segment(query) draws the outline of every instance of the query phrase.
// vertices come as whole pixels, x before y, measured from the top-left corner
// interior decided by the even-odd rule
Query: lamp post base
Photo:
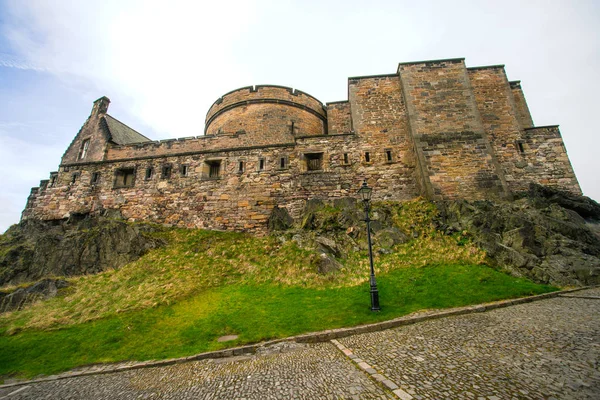
[[[371,311],[379,311],[381,310],[379,304],[379,296],[377,288],[372,286],[370,291],[371,299]]]

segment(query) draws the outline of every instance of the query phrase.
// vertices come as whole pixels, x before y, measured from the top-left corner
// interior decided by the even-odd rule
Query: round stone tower
[[[327,117],[325,109],[322,103],[312,96],[305,93],[288,87],[269,85],[260,85],[237,89],[226,94],[213,103],[206,116],[205,135],[245,133],[277,136],[276,140],[286,135],[303,136],[323,135],[327,133]]]

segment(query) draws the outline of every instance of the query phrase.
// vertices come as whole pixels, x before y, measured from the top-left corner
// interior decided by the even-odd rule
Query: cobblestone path
[[[34,384],[6,398],[11,400],[22,399],[79,399],[83,400],[110,399],[335,399],[345,398],[368,399],[387,399],[395,398],[357,368],[329,342],[312,345],[303,345],[294,343],[276,347],[269,352],[253,355],[211,360],[205,360],[155,368],[140,369],[103,375],[95,375]],[[5,395],[20,388],[0,391],[0,400]]]
[[[223,359],[205,360],[166,366],[28,384],[0,389],[0,400],[33,399],[258,399],[386,399],[390,398],[417,399],[600,399],[600,287],[556,298],[479,313],[433,320],[389,330],[338,339],[338,346],[328,343],[306,345],[291,343],[282,343],[250,355]],[[359,362],[375,370],[372,376],[359,367]],[[338,347],[345,347],[354,360],[346,356]],[[392,392],[396,384],[400,389]]]
[[[396,329],[338,339],[341,343],[416,399],[600,399],[600,288],[573,293],[569,296],[599,296],[596,298],[561,297],[480,313],[429,321]]]

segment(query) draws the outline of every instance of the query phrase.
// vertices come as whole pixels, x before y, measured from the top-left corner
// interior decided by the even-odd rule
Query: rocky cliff
[[[163,241],[150,234],[162,229],[154,225],[142,224],[130,224],[122,220],[102,217],[94,218],[83,216],[74,216],[67,220],[46,221],[28,220],[12,226],[0,237],[0,286],[21,284],[41,280],[38,284],[18,289],[7,298],[5,293],[0,292],[0,303],[4,304],[3,308],[16,308],[34,298],[49,296],[55,294],[56,290],[66,286],[66,281],[46,278],[72,276],[97,273],[109,268],[117,268],[138,258],[150,249],[162,245]]]
[[[506,203],[454,201],[438,203],[439,215],[437,220],[439,229],[448,234],[455,232],[467,232],[474,242],[486,251],[491,263],[505,269],[514,275],[527,277],[537,282],[565,286],[595,285],[600,283],[600,205],[591,199],[583,196],[578,196],[539,185],[531,185],[528,192],[520,194],[517,201]]]
[[[564,286],[596,285],[600,283],[600,205],[587,197],[579,196],[537,185],[531,185],[528,192],[520,193],[515,201],[507,202],[475,201],[443,201],[434,203],[435,212],[416,214],[400,218],[402,203],[384,203],[374,204],[371,216],[375,253],[392,252],[395,245],[411,240],[418,240],[420,236],[436,234],[455,235],[459,238],[458,245],[466,240],[470,240],[487,253],[487,262],[516,276],[526,277],[536,282]],[[364,248],[366,243],[364,237],[365,228],[362,207],[353,199],[339,199],[329,205],[314,199],[308,202],[301,221],[293,222],[284,210],[277,210],[271,216],[270,227],[273,232],[286,232],[302,246],[313,249],[320,253],[320,270],[325,272],[338,267],[348,251]]]
[[[406,203],[391,202],[375,203],[371,212],[374,249],[376,255],[397,251],[399,245],[438,235],[456,238],[455,247],[470,241],[486,252],[488,263],[515,275],[529,278],[537,282],[565,286],[591,285],[600,283],[600,205],[589,198],[577,196],[532,184],[531,189],[512,202],[468,201],[450,201],[431,203],[424,200]],[[51,296],[68,284],[65,280],[55,278],[97,273],[109,268],[117,268],[140,257],[147,251],[164,243],[154,232],[164,229],[155,225],[128,223],[118,218],[74,216],[70,220],[48,221],[28,220],[13,226],[0,237],[0,286],[21,284],[25,282],[38,282],[9,293],[0,293],[1,310],[18,308],[29,300]],[[314,251],[314,264],[320,273],[326,274],[341,267],[348,255],[366,250],[366,234],[362,204],[353,198],[342,198],[332,202],[325,202],[315,199],[308,201],[301,219],[293,220],[285,209],[275,207],[268,222],[271,233],[283,241],[294,240],[299,246]]]

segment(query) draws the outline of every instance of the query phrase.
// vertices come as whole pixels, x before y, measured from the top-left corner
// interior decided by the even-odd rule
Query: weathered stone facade
[[[212,105],[206,117],[205,136],[152,141],[107,114],[109,100],[104,97],[95,102],[91,114],[63,156],[59,169],[32,191],[22,218],[61,219],[75,213],[98,213],[117,208],[125,218],[193,227],[264,232],[271,211],[276,205],[297,218],[308,198],[331,199],[354,195],[364,178],[374,187],[374,200],[407,200],[422,195],[432,199],[509,199],[514,192],[526,189],[530,182],[556,187],[577,194],[581,193],[557,126],[534,128],[520,83],[508,81],[503,66],[467,68],[463,59],[401,63],[396,74],[348,78],[348,100],[325,104],[303,92],[284,87],[267,85],[241,88],[225,94]]]

